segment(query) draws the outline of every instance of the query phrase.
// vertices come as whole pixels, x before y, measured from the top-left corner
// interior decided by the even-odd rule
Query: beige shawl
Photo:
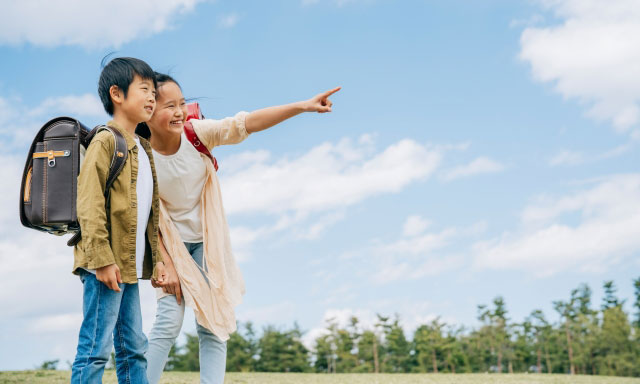
[[[210,160],[201,154],[207,168],[206,179],[201,198],[201,213],[203,232],[203,263],[206,267],[206,273],[198,266],[187,250],[174,223],[169,216],[162,200],[160,200],[160,212],[159,229],[163,237],[163,243],[172,259],[179,278],[186,306],[193,308],[197,322],[211,331],[223,341],[229,340],[229,335],[236,331],[236,321],[234,307],[241,303],[245,288],[244,282],[232,252],[229,231],[222,203],[221,191],[216,172]],[[244,127],[245,112],[220,121],[203,121],[204,124],[194,125],[199,137],[209,148],[221,144],[232,144],[243,140],[248,135]],[[158,288],[158,298],[168,295]],[[211,122],[212,127],[206,127]]]

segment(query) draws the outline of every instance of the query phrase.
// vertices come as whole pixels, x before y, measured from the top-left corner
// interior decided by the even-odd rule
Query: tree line
[[[477,316],[480,325],[472,328],[446,323],[437,318],[426,324],[419,325],[409,340],[398,317],[377,315],[377,320],[371,329],[362,329],[358,317],[352,317],[346,326],[339,326],[335,319],[329,319],[324,333],[315,339],[313,348],[309,351],[302,343],[303,332],[296,323],[289,329],[281,329],[271,325],[264,328],[259,336],[251,322],[239,324],[239,330],[228,340],[227,371],[346,373],[385,372],[425,373],[430,372],[468,373],[476,372],[515,373],[519,372],[630,376],[640,376],[640,278],[633,280],[635,301],[631,303],[633,315],[624,311],[625,301],[618,298],[614,282],[608,281],[603,284],[604,296],[599,308],[594,307],[591,288],[585,284],[573,289],[567,299],[553,302],[553,307],[558,320],[550,321],[541,310],[533,310],[521,323],[510,320],[505,300],[499,296],[488,305],[479,305]],[[186,344],[173,346],[166,369],[182,371],[199,370],[197,335],[188,334]]]

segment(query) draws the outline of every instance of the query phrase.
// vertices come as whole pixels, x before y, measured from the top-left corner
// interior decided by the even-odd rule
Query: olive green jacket
[[[83,237],[74,249],[74,262],[73,273],[77,274],[79,268],[94,270],[114,263],[118,265],[123,283],[137,283],[136,262],[137,202],[136,186],[138,170],[138,148],[133,137],[112,120],[107,125],[121,132],[127,141],[128,157],[122,170],[114,182],[111,188],[109,201],[105,202],[104,191],[115,146],[114,136],[107,131],[102,131],[93,138],[86,152],[78,178],[77,187],[77,215]],[[152,205],[147,227],[142,275],[142,279],[156,278],[156,264],[163,259],[158,250],[159,194],[154,163],[150,144],[143,138],[139,138],[140,142],[149,158],[154,183]]]

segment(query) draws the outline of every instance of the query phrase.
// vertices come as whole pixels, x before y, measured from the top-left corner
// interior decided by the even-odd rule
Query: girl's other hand
[[[329,96],[339,91],[342,87],[337,87],[333,89],[317,95],[307,101],[307,105],[306,112],[315,112],[322,113],[331,112],[331,108],[333,104],[329,99]]]

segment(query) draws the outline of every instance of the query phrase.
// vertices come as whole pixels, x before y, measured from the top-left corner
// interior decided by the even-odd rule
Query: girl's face
[[[151,118],[147,123],[152,135],[157,134],[164,137],[168,134],[174,134],[179,135],[183,130],[183,125],[188,113],[185,100],[179,86],[173,82],[166,82],[158,85],[156,104],[156,108]]]

